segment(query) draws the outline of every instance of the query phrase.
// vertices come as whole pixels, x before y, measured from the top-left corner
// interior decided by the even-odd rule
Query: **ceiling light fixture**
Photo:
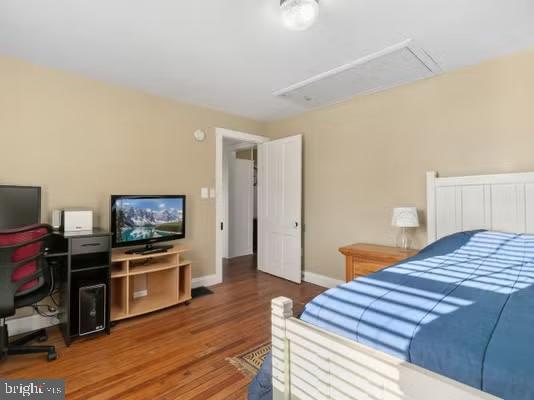
[[[287,29],[298,31],[304,31],[311,27],[315,22],[319,13],[319,7],[318,0],[281,0],[280,5],[282,13],[282,20]]]

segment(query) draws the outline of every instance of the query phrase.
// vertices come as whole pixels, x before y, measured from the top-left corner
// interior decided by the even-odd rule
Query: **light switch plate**
[[[201,187],[201,198],[204,199],[208,199],[209,197],[209,189],[207,187],[203,187],[202,189]]]

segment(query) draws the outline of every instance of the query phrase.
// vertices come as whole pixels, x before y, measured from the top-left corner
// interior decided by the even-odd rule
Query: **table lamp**
[[[393,213],[392,224],[393,226],[401,228],[399,234],[397,238],[397,246],[401,248],[406,249],[411,248],[412,242],[408,229],[413,228],[419,227],[419,221],[416,207],[400,207],[398,208],[394,208]]]

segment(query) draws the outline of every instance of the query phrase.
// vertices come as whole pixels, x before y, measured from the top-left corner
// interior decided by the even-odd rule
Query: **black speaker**
[[[104,330],[106,325],[106,284],[100,284],[96,285],[79,287],[79,335],[81,336],[86,335]]]

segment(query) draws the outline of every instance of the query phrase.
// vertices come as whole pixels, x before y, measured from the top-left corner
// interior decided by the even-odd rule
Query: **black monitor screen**
[[[29,225],[40,223],[41,199],[41,187],[7,186],[0,185],[0,229],[7,229],[21,227]]]

